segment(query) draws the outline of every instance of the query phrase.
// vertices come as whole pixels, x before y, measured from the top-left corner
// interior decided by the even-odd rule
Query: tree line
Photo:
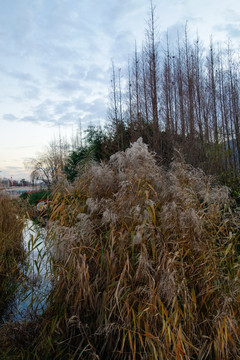
[[[170,44],[167,34],[165,44],[160,43],[156,36],[154,9],[152,10],[144,44],[139,52],[136,45],[134,54],[128,65],[128,76],[123,79],[120,68],[116,71],[114,64],[112,65],[111,118],[111,123],[117,139],[117,145],[121,150],[124,146],[127,136],[133,141],[141,135],[154,151],[162,157],[163,161],[169,162],[174,147],[180,146],[188,162],[201,167],[210,172],[217,173],[228,170],[234,177],[238,174],[240,149],[239,124],[240,107],[239,96],[239,68],[238,59],[229,45],[225,48],[215,47],[212,40],[206,50],[197,36],[196,41],[190,41],[186,26],[184,37],[175,44]],[[121,82],[125,84],[125,91],[123,92]],[[127,130],[127,135],[123,130]]]
[[[123,71],[112,62],[112,71],[107,124],[104,129],[90,127],[87,132],[87,141],[71,151],[64,164],[60,155],[61,168],[64,168],[70,180],[73,180],[77,173],[77,167],[80,161],[89,156],[98,161],[106,159],[114,152],[125,149],[140,136],[158,156],[162,163],[166,165],[171,161],[175,147],[181,149],[187,162],[199,167],[209,173],[222,175],[229,184],[238,178],[240,153],[240,131],[239,66],[237,56],[231,48],[230,41],[224,49],[215,45],[211,39],[209,48],[205,48],[197,36],[194,41],[190,40],[187,25],[183,37],[178,36],[176,43],[171,43],[167,34],[164,41],[160,41],[156,22],[155,9],[152,5],[147,26],[145,39],[140,50],[136,44],[132,57],[128,60],[127,70]]]

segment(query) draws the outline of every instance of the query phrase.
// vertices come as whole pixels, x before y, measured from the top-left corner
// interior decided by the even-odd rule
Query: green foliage
[[[20,199],[26,200],[28,197],[30,195],[26,192],[25,192],[20,195]]]
[[[90,126],[86,131],[86,137],[87,147],[89,147],[89,150],[93,152],[94,156],[94,160],[98,161],[98,162],[104,158],[103,148],[103,144],[106,138],[106,135],[100,127],[99,128],[92,126]]]
[[[40,201],[43,199],[46,199],[50,197],[50,193],[45,191],[46,190],[43,190],[39,191],[33,192],[29,194],[28,199],[30,205],[35,205]]]
[[[91,148],[86,147],[82,147],[78,149],[71,152],[68,157],[64,166],[64,172],[68,180],[72,182],[77,176],[80,169],[81,163],[82,165],[93,158],[93,153],[91,149]]]
[[[228,186],[231,191],[231,196],[235,199],[238,204],[240,204],[240,175],[230,171],[224,171],[226,172],[222,172],[220,176],[219,175],[220,183],[226,186]]]
[[[77,176],[86,163],[93,161],[99,162],[107,158],[111,155],[111,151],[109,151],[107,144],[109,143],[109,139],[105,132],[100,128],[91,126],[86,130],[85,145],[71,152],[65,162],[64,168],[64,172],[68,180],[72,182]]]

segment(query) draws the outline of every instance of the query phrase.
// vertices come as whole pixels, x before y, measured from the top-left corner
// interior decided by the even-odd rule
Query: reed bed
[[[59,183],[53,198],[49,242],[52,248],[51,270],[55,281],[48,308],[36,327],[37,338],[31,344],[31,350],[38,359],[124,359],[175,359],[179,360],[206,359],[240,359],[239,327],[240,323],[239,217],[227,188],[213,185],[213,180],[202,171],[186,164],[178,152],[169,169],[157,165],[153,153],[149,152],[147,146],[140,139],[124,152],[119,152],[112,156],[107,164],[88,164],[72,186],[63,178]]]
[[[15,290],[16,283],[20,275],[20,270],[19,266],[23,258],[22,235],[23,222],[21,216],[19,216],[18,207],[7,195],[0,193],[0,319],[1,319]]]

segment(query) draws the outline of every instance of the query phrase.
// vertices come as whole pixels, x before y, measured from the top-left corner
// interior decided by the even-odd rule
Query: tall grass
[[[1,319],[15,290],[16,282],[20,275],[20,270],[19,266],[23,257],[22,236],[22,230],[23,224],[16,205],[7,195],[0,193],[0,319]]]
[[[239,331],[240,320],[239,217],[229,196],[227,188],[214,186],[211,179],[200,170],[188,166],[178,153],[168,170],[159,166],[145,144],[140,139],[127,150],[113,155],[107,164],[89,164],[72,187],[63,178],[56,189],[53,202],[49,241],[52,247],[51,269],[55,277],[55,283],[49,301],[49,306],[35,330],[37,335],[30,348],[37,358],[62,359],[205,359],[239,359],[240,350]]]

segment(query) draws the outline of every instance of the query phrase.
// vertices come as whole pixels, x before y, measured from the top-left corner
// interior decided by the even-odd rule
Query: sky
[[[29,179],[30,170],[25,167],[26,161],[37,156],[55,138],[59,136],[70,137],[76,132],[79,125],[85,130],[90,125],[103,125],[107,116],[108,94],[110,87],[112,59],[116,66],[122,69],[127,66],[128,59],[134,51],[135,41],[141,46],[144,37],[150,6],[150,0],[0,0],[0,81],[1,85],[0,100],[0,178]],[[187,24],[190,34],[198,34],[201,40],[208,43],[211,35],[214,41],[226,43],[229,38],[238,44],[240,37],[240,0],[155,0],[157,21],[160,36],[168,30],[170,39],[177,37],[177,32]]]

